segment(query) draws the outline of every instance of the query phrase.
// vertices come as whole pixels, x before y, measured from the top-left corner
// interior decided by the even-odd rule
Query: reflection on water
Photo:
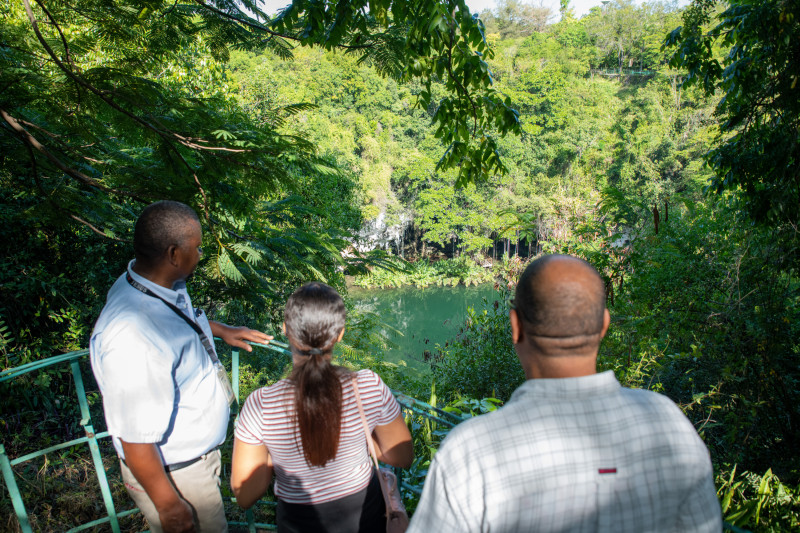
[[[472,307],[479,310],[489,306],[500,297],[491,284],[484,284],[479,286],[431,287],[423,289],[412,287],[405,287],[397,289],[365,289],[354,287],[348,291],[357,309],[376,313],[389,327],[384,329],[384,334],[397,346],[385,353],[385,359],[392,362],[405,361],[409,367],[422,371],[428,371],[428,366],[424,361],[425,350],[432,351],[437,344],[443,345],[457,334],[467,315],[467,308]]]

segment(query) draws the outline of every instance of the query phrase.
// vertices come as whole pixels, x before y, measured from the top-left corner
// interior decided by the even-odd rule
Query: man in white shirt
[[[409,533],[522,532],[587,532],[602,531],[627,532],[668,531],[719,532],[723,528],[708,451],[693,426],[673,402],[659,393],[622,388],[611,371],[596,374],[596,360],[600,342],[609,327],[610,317],[605,305],[604,285],[597,271],[583,260],[568,256],[552,255],[533,261],[521,276],[510,315],[512,339],[527,380],[498,411],[463,422],[449,433],[432,461],[421,498],[410,525]]]
[[[109,291],[106,304],[95,326],[90,343],[92,368],[103,396],[104,411],[108,429],[121,460],[122,475],[127,490],[145,516],[153,532],[227,531],[227,527],[219,487],[220,457],[218,446],[224,441],[229,417],[228,386],[218,375],[219,365],[212,339],[216,335],[229,344],[249,351],[253,349],[244,341],[266,343],[272,337],[251,329],[234,327],[208,320],[202,311],[193,309],[185,282],[195,269],[201,254],[202,234],[198,217],[191,208],[178,202],[163,201],[146,206],[137,221],[134,234],[135,258]]]

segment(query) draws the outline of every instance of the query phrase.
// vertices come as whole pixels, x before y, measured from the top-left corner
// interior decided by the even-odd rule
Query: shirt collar
[[[130,276],[136,281],[167,301],[174,304],[181,309],[186,310],[191,306],[191,304],[187,290],[185,281],[176,281],[172,289],[165,288],[136,273],[133,269],[136,260],[134,259],[128,263],[127,270]]]
[[[557,399],[569,400],[600,396],[605,396],[617,393],[621,387],[612,370],[581,377],[569,378],[541,379],[530,379],[515,390],[508,403],[537,398],[541,398],[550,400]]]

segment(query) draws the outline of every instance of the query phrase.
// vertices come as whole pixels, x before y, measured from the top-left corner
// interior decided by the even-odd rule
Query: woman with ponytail
[[[324,283],[313,282],[302,286],[291,295],[285,307],[284,328],[293,356],[293,370],[289,378],[253,392],[244,404],[236,424],[231,479],[231,486],[240,506],[248,509],[265,493],[274,475],[279,533],[310,532],[352,533],[361,532],[384,532],[386,528],[385,506],[369,455],[351,378],[356,377],[359,393],[380,461],[398,467],[409,467],[414,457],[411,437],[396,401],[388,388],[374,372],[365,369],[355,373],[331,364],[332,350],[344,334],[345,308],[340,294]]]

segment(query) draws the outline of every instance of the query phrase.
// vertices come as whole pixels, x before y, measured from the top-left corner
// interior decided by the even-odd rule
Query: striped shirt
[[[236,423],[235,436],[241,441],[252,445],[264,444],[268,449],[274,464],[276,482],[274,492],[279,499],[288,503],[315,504],[336,500],[366,488],[372,475],[372,468],[362,425],[351,382],[348,378],[343,384],[343,410],[339,445],[335,458],[322,466],[311,466],[306,462],[295,418],[294,387],[288,380],[282,380],[272,386],[258,389],[247,398]],[[375,373],[369,370],[362,370],[357,373],[359,391],[370,431],[378,425],[387,425],[400,414],[400,408],[389,389]]]

